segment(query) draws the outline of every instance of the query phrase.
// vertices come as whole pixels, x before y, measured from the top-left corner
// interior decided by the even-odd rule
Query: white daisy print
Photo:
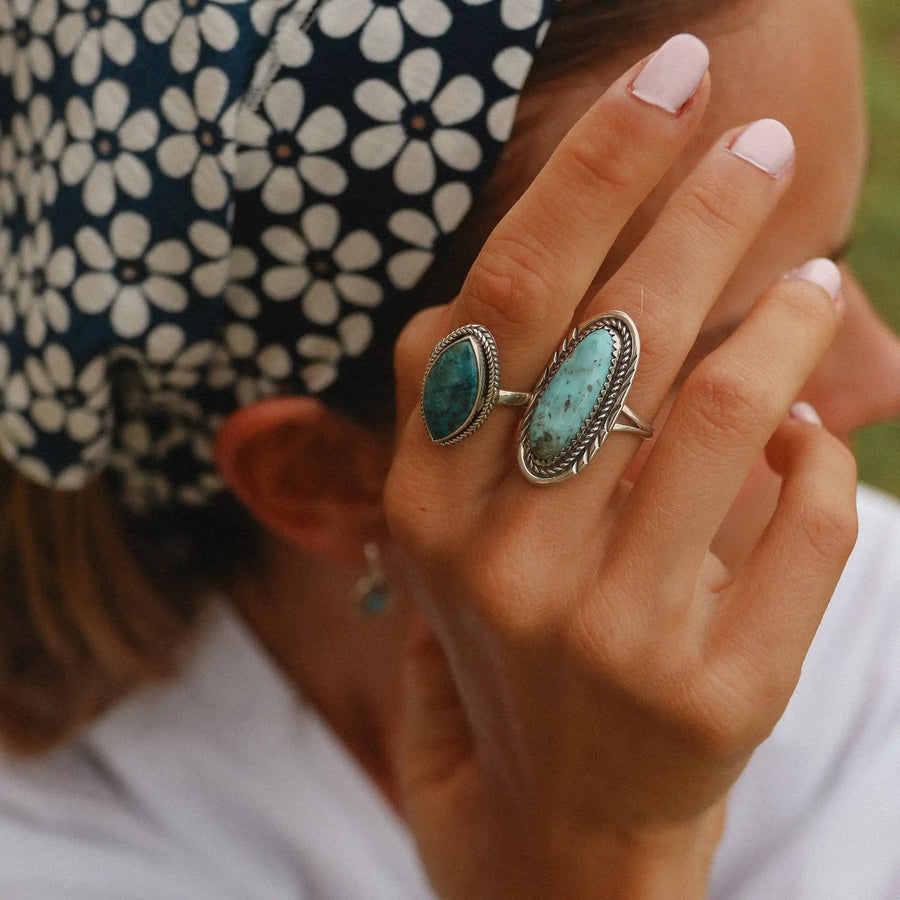
[[[308,33],[311,11],[309,3],[295,3],[292,9],[279,18],[273,35],[272,28],[278,14],[284,6],[289,5],[293,0],[259,0],[251,6],[250,16],[255,30],[262,36],[270,38],[266,50],[256,62],[251,82],[243,97],[243,103],[248,110],[256,111],[282,69],[286,67],[296,69],[307,65],[313,57],[314,47]]]
[[[136,41],[133,31],[121,21],[139,15],[145,0],[63,0],[69,11],[62,15],[56,26],[54,34],[56,46],[60,54],[65,57],[71,56],[72,77],[77,84],[86,85],[95,83],[99,76],[103,59],[108,58],[118,66],[126,66],[134,60],[136,53]]]
[[[45,342],[48,330],[58,333],[66,332],[70,323],[70,309],[63,292],[71,285],[75,271],[75,253],[70,247],[53,248],[51,227],[47,221],[41,221],[34,232],[23,236],[18,247],[19,266],[16,275],[15,293],[17,314],[23,320],[25,341],[32,347],[39,347]]]
[[[343,317],[336,327],[337,338],[319,334],[306,334],[299,338],[296,346],[297,352],[303,362],[300,369],[300,375],[306,389],[311,393],[321,393],[337,380],[339,361],[346,356],[357,356],[364,352],[370,344],[373,334],[373,327],[370,315],[363,312],[356,312]]]
[[[119,495],[124,505],[133,512],[143,512],[170,502],[172,494],[171,484],[163,474],[151,467],[141,464],[149,458],[154,444],[153,435],[145,422],[134,421],[122,424],[117,430],[116,438],[117,444],[110,457],[110,468],[115,471],[120,480]]]
[[[0,214],[10,217],[15,214],[18,204],[18,191],[15,185],[14,176],[18,156],[14,140],[11,134],[0,135]]]
[[[102,437],[110,418],[110,387],[106,378],[107,364],[105,358],[99,356],[78,373],[66,348],[58,344],[48,344],[41,354],[27,356],[24,363],[25,384],[21,386],[24,392],[19,402],[24,401],[27,392],[27,414],[37,428],[46,433],[64,432],[74,441],[81,444],[90,444]]]
[[[292,0],[254,0],[250,8],[250,20],[257,34],[263,37],[270,35],[277,16],[282,9],[291,4]]]
[[[60,120],[54,120],[50,100],[44,95],[38,94],[30,100],[26,114],[16,114],[12,120],[12,129],[16,150],[15,182],[19,195],[23,202],[27,221],[32,224],[38,220],[44,208],[52,206],[57,197],[58,185],[56,165],[63,151],[66,137],[65,123]]]
[[[270,268],[263,274],[262,285],[267,296],[279,302],[299,298],[302,310],[310,321],[319,325],[333,324],[339,316],[342,300],[354,306],[375,307],[382,301],[382,288],[376,280],[363,273],[377,264],[381,257],[381,247],[371,233],[361,229],[342,235],[338,210],[332,206],[321,204],[310,207],[301,215],[298,229],[274,225],[262,234],[262,244],[281,264]]]
[[[33,447],[37,439],[34,429],[22,413],[27,409],[31,393],[23,372],[12,372],[8,345],[0,343],[0,380],[4,393],[4,401],[3,408],[0,412],[0,448],[5,458],[16,462],[22,450]]]
[[[342,356],[342,350],[340,342],[334,338],[315,334],[306,334],[297,341],[297,351],[301,358],[307,361],[302,365],[300,374],[307,391],[314,394],[325,390],[336,380],[338,372],[338,364]]]
[[[200,405],[176,388],[163,388],[153,395],[153,408],[148,411],[139,399],[135,417],[120,424],[116,431],[117,446],[111,454],[110,465],[122,480],[122,500],[132,510],[143,510],[175,500],[183,503],[202,495],[208,498],[223,486],[214,474],[199,472],[193,485],[181,485],[176,490],[159,466],[170,454],[181,451],[195,460],[208,463],[212,458],[211,442],[206,431],[211,417]]]
[[[287,15],[279,21],[273,44],[273,50],[280,67],[298,68],[307,65],[311,59],[314,51],[313,43],[308,34],[305,16]]]
[[[18,279],[19,267],[17,254],[13,250],[13,239],[11,230],[3,226],[0,230],[0,334],[10,335],[16,328],[17,323],[14,300],[14,294]]]
[[[305,115],[305,98],[302,85],[294,79],[284,79],[274,83],[265,96],[262,106],[264,115],[242,108],[238,125],[240,142],[248,148],[239,153],[235,183],[241,191],[261,187],[261,200],[269,211],[281,214],[296,212],[304,202],[304,182],[322,195],[335,196],[341,193],[347,185],[347,175],[339,164],[323,154],[337,147],[345,138],[346,126],[343,116],[334,106],[323,106]]]
[[[100,83],[94,91],[90,106],[79,96],[72,97],[67,103],[65,116],[69,132],[75,140],[67,146],[62,155],[60,170],[61,180],[68,185],[83,184],[82,201],[88,212],[98,216],[107,215],[114,207],[118,190],[135,199],[145,199],[150,193],[153,184],[150,170],[138,154],[150,150],[157,141],[159,129],[158,119],[150,109],[141,109],[129,114],[130,95],[126,85],[117,80],[107,80]]]
[[[249,248],[242,246],[234,246],[231,251],[229,259],[229,279],[225,291],[225,300],[231,310],[243,319],[254,319],[259,315],[261,308],[259,299],[252,289],[245,283],[255,276],[259,268],[256,254]]]
[[[198,65],[201,47],[204,43],[219,53],[224,53],[234,48],[239,36],[238,27],[230,13],[222,6],[244,2],[241,0],[161,0],[153,0],[145,9],[142,19],[142,25],[146,38],[156,44],[168,43],[170,48],[170,60],[176,71],[182,73],[193,71]]]
[[[223,345],[219,350],[208,373],[207,384],[215,390],[227,388],[232,390],[240,407],[276,394],[278,383],[289,377],[294,369],[290,354],[282,344],[273,343],[260,347],[258,333],[250,326],[243,323],[233,323],[225,328]]]
[[[193,483],[180,485],[176,492],[178,502],[188,506],[200,507],[208,503],[210,499],[223,491],[225,485],[220,476],[213,471],[205,471],[200,473]],[[198,451],[196,447],[192,448],[197,458],[211,462],[213,455],[210,442],[206,442],[211,448]],[[193,443],[197,443],[196,439]]]
[[[396,287],[407,291],[417,284],[433,260],[435,244],[439,237],[454,232],[472,205],[472,192],[464,182],[452,182],[436,190],[432,200],[433,219],[416,209],[403,209],[392,214],[388,221],[388,229],[411,247],[395,254],[388,260],[387,267],[388,276]]]
[[[435,156],[447,166],[458,171],[472,171],[481,163],[482,153],[478,141],[467,131],[453,127],[469,120],[481,111],[484,100],[483,88],[471,75],[457,75],[441,87],[442,60],[432,47],[412,51],[403,59],[399,68],[399,91],[390,83],[377,79],[364,80],[354,91],[355,102],[362,111],[382,124],[362,132],[352,143],[351,151],[354,162],[362,169],[379,169],[393,162],[393,176],[396,187],[404,193],[416,195],[432,191],[436,178]]]
[[[513,93],[494,102],[488,111],[487,120],[488,131],[495,140],[505,144],[511,133],[520,92],[523,87],[532,63],[533,55],[521,47],[512,46],[504,49],[494,59],[492,68],[498,79],[510,88]]]
[[[163,388],[188,389],[199,383],[204,369],[211,359],[215,344],[207,338],[188,345],[184,331],[180,326],[170,323],[163,323],[150,330],[145,341],[144,357],[148,365],[143,368],[142,380],[148,390],[155,392]]]
[[[360,40],[360,50],[366,59],[373,62],[385,62],[395,60],[403,50],[405,27],[425,37],[438,37],[448,30],[452,22],[452,15],[442,0],[402,0],[388,4],[380,0],[327,0],[320,9],[317,19],[318,25],[325,34],[334,38],[344,38],[361,29]]]
[[[235,168],[235,146],[234,142],[237,100],[225,109],[229,88],[229,79],[220,68],[211,67],[200,70],[194,82],[192,98],[181,87],[170,87],[162,95],[160,107],[168,123],[177,133],[164,139],[157,150],[157,159],[161,170],[174,179],[190,175],[192,193],[198,205],[205,210],[215,210],[224,207],[230,198],[230,184]]]
[[[23,102],[33,93],[33,79],[46,82],[52,78],[54,71],[54,58],[48,39],[57,20],[57,0],[0,0],[0,74],[11,76],[13,93],[16,100]]]
[[[183,242],[173,239],[151,244],[151,229],[147,219],[135,213],[124,212],[116,215],[110,223],[108,240],[95,228],[86,225],[76,233],[74,242],[82,262],[90,271],[75,280],[72,293],[76,304],[83,313],[96,314],[108,311],[112,328],[121,338],[133,338],[146,331],[150,323],[151,306],[169,313],[183,312],[187,305],[189,295],[180,278],[189,270],[191,261],[190,252]]]
[[[345,354],[354,357],[360,355],[370,344],[373,334],[373,327],[370,315],[361,312],[348,314],[338,323],[337,330]]]
[[[204,261],[197,264],[191,269],[191,283],[194,289],[201,297],[216,298],[222,295],[231,276],[230,263],[231,239],[230,232],[212,221],[198,220],[190,224],[187,232],[190,243],[197,253]]]
[[[512,30],[519,31],[530,28],[538,23],[543,13],[543,0],[501,0],[500,7],[502,23]]]

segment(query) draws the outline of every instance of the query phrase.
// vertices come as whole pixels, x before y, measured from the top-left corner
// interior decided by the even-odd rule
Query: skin
[[[729,788],[782,712],[799,676],[800,665],[855,538],[854,463],[837,435],[900,410],[900,352],[847,272],[838,304],[815,284],[781,276],[811,257],[833,255],[848,239],[866,155],[858,40],[847,0],[761,0],[744,4],[735,17],[691,24],[711,49],[712,73],[677,116],[642,104],[627,89],[642,64],[625,73],[618,62],[522,97],[520,121],[541,123],[513,141],[490,189],[491,205],[471,229],[477,235],[522,195],[486,242],[456,301],[415,318],[398,345],[398,432],[393,438],[353,426],[309,398],[280,398],[240,410],[223,426],[215,449],[222,474],[270,532],[264,569],[237,584],[235,600],[274,658],[317,707],[410,824],[433,884],[446,897],[609,897],[702,896]],[[641,368],[628,404],[656,422],[658,437],[647,445],[618,435],[577,479],[543,490],[526,485],[513,463],[515,413],[497,409],[476,436],[448,450],[429,444],[416,409],[420,375],[432,345],[455,326],[477,320],[495,332],[508,389],[529,389],[570,324],[614,307],[631,312],[642,332]],[[779,118],[794,134],[797,164],[777,179],[762,173],[727,151],[744,124],[762,116]],[[360,619],[346,603],[361,570],[364,543],[378,541],[397,597],[393,613],[376,622]],[[828,429],[786,417],[798,396],[816,405]]]

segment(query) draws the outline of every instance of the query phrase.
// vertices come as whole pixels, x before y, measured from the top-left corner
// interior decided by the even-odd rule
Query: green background
[[[857,0],[866,46],[865,66],[871,133],[870,170],[859,213],[849,260],[852,269],[868,291],[873,303],[896,331],[900,332],[900,139],[900,2],[896,0]],[[869,427],[857,435],[856,444],[861,479],[900,496],[900,421]]]

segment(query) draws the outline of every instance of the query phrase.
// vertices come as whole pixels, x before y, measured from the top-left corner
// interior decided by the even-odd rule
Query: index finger
[[[653,56],[624,75],[573,126],[528,189],[492,232],[473,266],[450,313],[451,327],[478,322],[494,333],[502,363],[505,390],[528,391],[569,326],[574,310],[591,284],[604,257],[631,215],[674,162],[702,117],[708,97],[708,50],[698,38],[684,34],[669,39]]]

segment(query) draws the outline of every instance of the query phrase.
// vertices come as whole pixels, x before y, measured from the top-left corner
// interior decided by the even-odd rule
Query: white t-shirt
[[[187,669],[178,681],[144,690],[120,705],[62,750],[38,762],[0,761],[0,897],[7,900],[422,900],[431,896],[405,828],[314,711],[301,703],[236,616],[216,606]],[[900,896],[900,504],[863,488],[860,493],[861,537],[807,660],[799,688],[771,738],[758,751],[733,791],[725,837],[717,855],[710,894],[718,900],[898,900]]]

